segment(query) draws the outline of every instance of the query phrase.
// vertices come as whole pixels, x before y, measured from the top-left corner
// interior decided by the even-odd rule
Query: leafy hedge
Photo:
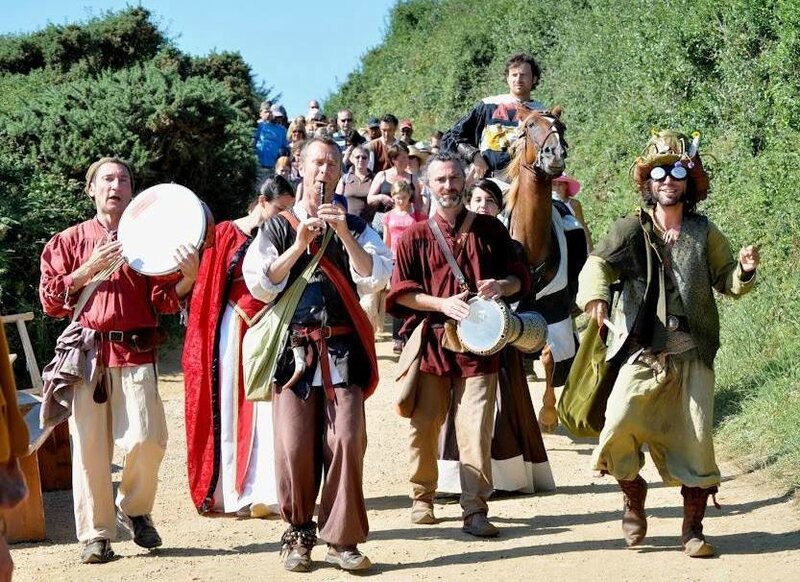
[[[91,162],[104,155],[118,155],[132,162],[137,192],[156,183],[172,181],[186,185],[207,202],[218,220],[240,215],[254,192],[255,168],[252,141],[258,104],[270,90],[254,86],[249,67],[236,52],[194,57],[180,53],[158,29],[145,8],[132,8],[78,25],[52,26],[31,35],[0,37],[0,311],[7,313],[32,310],[41,313],[38,300],[38,262],[42,247],[53,234],[92,215],[94,206],[83,192],[83,175]],[[32,328],[40,365],[49,359],[54,338],[64,323],[37,317]]]
[[[702,133],[701,151],[712,174],[712,193],[701,207],[727,234],[735,248],[750,242],[762,245],[761,286],[740,301],[721,300],[723,346],[717,360],[717,419],[721,424],[722,446],[730,451],[751,451],[750,464],[776,467],[787,488],[800,488],[800,390],[797,363],[800,359],[800,286],[795,266],[800,262],[800,199],[797,195],[800,171],[800,4],[795,0],[540,0],[534,3],[521,0],[406,0],[393,7],[384,43],[365,54],[360,65],[324,106],[330,110],[349,105],[360,119],[387,111],[415,120],[416,135],[422,139],[430,129],[447,129],[481,97],[508,91],[503,80],[503,64],[508,55],[521,49],[535,54],[543,69],[542,81],[534,96],[548,104],[563,104],[571,147],[568,170],[584,184],[580,195],[596,237],[602,236],[613,220],[638,204],[627,172],[653,127],[672,127]]]

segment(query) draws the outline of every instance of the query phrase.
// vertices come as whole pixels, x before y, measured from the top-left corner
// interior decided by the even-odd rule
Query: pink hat
[[[562,175],[558,177],[553,180],[555,182],[562,182],[566,184],[568,191],[568,195],[570,198],[575,197],[581,188],[581,183],[567,174],[563,173]]]
[[[405,118],[400,122],[399,127],[401,129],[405,128],[409,128],[413,129],[413,126],[411,120],[407,118]]]

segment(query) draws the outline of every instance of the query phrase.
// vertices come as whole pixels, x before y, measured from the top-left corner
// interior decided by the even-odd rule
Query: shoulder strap
[[[96,280],[93,280],[83,287],[76,304],[71,322],[76,322],[84,309],[90,297],[103,281],[105,279],[100,279]]]
[[[456,236],[454,248],[450,249],[438,224],[433,217],[428,219],[428,224],[444,256],[462,291],[469,291],[469,286],[461,270],[457,264],[455,258],[460,252],[475,216],[475,213],[468,211],[466,216]]]

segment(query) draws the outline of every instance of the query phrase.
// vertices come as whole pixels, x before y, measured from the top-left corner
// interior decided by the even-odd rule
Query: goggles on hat
[[[681,165],[676,165],[672,166],[657,166],[651,169],[650,174],[650,178],[656,181],[661,181],[667,178],[667,174],[676,180],[681,181],[687,179],[687,171],[685,167]]]

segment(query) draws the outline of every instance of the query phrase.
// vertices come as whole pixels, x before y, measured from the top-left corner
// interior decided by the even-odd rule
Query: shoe
[[[329,546],[329,549],[325,559],[327,563],[334,564],[347,571],[357,571],[369,569],[372,564],[370,560],[355,547],[338,550],[333,546]]]
[[[311,572],[311,566],[310,549],[309,549],[301,545],[287,551],[283,562],[285,570],[292,572]]]
[[[632,547],[640,544],[646,535],[647,529],[647,524],[644,506],[647,492],[647,482],[639,475],[633,480],[618,480],[623,493],[623,499],[624,511],[622,521],[622,526],[623,536],[628,547]]]
[[[142,547],[148,549],[153,549],[161,546],[163,542],[154,526],[151,518],[149,514],[138,516],[131,516],[118,512],[117,515],[117,524],[124,530],[133,537],[133,542]]]
[[[464,524],[462,528],[462,531],[468,534],[479,537],[495,537],[499,534],[499,530],[490,522],[485,513],[475,513],[464,519]]]
[[[403,350],[404,345],[402,340],[398,340],[397,339],[393,340],[393,345],[392,350],[394,354],[401,354]]]
[[[316,525],[313,521],[305,526],[298,527],[294,526],[290,526],[283,534],[281,540],[282,544],[280,554],[283,559],[284,568],[288,571],[295,572],[310,572],[312,563],[311,560],[311,552],[317,541],[316,532]]]
[[[432,504],[421,501],[414,501],[411,512],[411,521],[413,524],[426,525],[430,525],[438,523],[438,521],[435,516]]]
[[[103,538],[95,538],[87,543],[84,547],[81,554],[81,562],[85,564],[95,564],[108,562],[115,555],[110,544],[110,540]]]

